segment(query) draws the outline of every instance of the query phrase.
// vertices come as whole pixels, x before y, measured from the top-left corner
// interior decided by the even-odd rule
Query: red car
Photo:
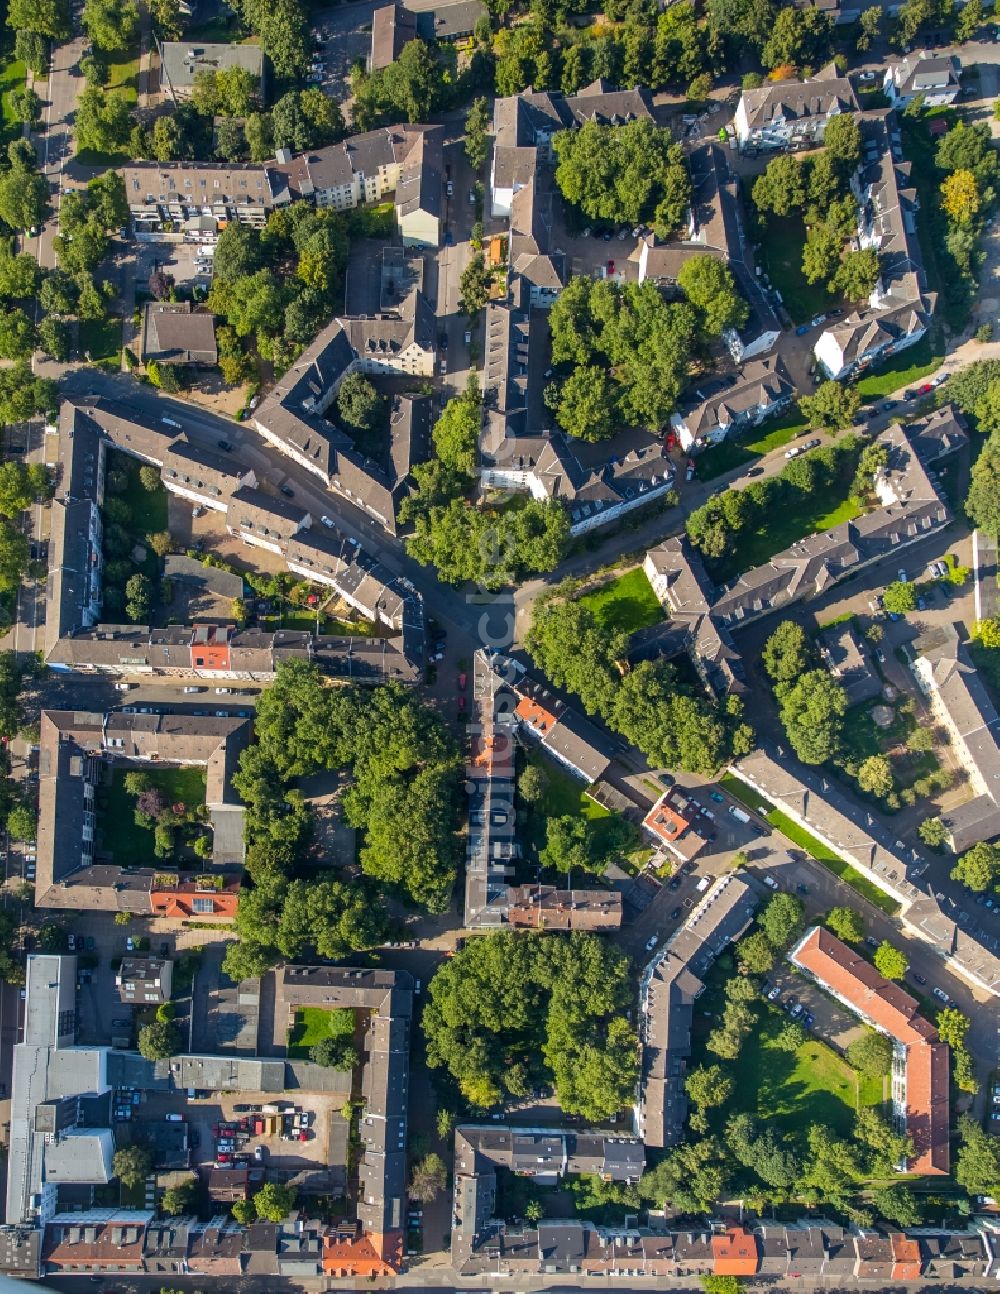
[[[305,1142],[309,1140],[309,1135],[307,1131],[303,1130],[298,1133],[298,1140],[301,1142]]]
[[[217,1152],[216,1161],[219,1164],[228,1164],[232,1162],[232,1155],[228,1152]]]
[[[917,395],[924,395],[929,393],[935,388],[929,383],[925,383],[918,388]]]
[[[615,260],[609,260],[607,264],[607,270],[608,276],[612,276],[615,272]]]
[[[458,686],[460,690],[464,691],[467,683],[467,676],[465,672],[460,672],[458,675]]]

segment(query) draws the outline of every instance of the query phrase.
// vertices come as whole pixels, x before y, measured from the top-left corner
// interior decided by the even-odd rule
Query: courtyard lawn
[[[714,1127],[722,1127],[730,1115],[743,1111],[797,1140],[803,1148],[810,1125],[821,1124],[841,1136],[850,1136],[858,1107],[883,1103],[883,1080],[872,1082],[861,1078],[835,1050],[811,1036],[792,1054],[776,1046],[776,1039],[788,1020],[783,1012],[759,999],[753,1004],[759,1013],[759,1022],[744,1042],[737,1061],[724,1065],[737,1080],[729,1101],[712,1116]],[[711,971],[694,1020],[695,1052],[691,1065],[716,1063],[716,1057],[704,1049],[705,1040],[717,1023],[724,1004],[723,985],[734,969],[731,957],[724,955]]]
[[[638,870],[646,859],[634,828],[617,813],[604,807],[588,796],[582,783],[564,771],[537,749],[527,751],[527,762],[540,770],[546,779],[546,790],[541,799],[530,807],[525,836],[531,851],[535,853],[545,845],[548,819],[559,817],[581,817],[595,824],[594,845],[598,849],[623,847],[618,862],[627,871]],[[634,837],[622,846],[623,827]]]
[[[768,822],[795,844],[799,846],[846,884],[889,915],[895,915],[900,905],[866,877],[848,864],[836,853],[779,810],[775,809],[766,815]]]
[[[141,465],[134,459],[116,450],[109,453],[108,471],[123,470],[127,472],[128,483],[126,489],[120,496],[129,507],[132,518],[130,532],[141,538],[168,528],[167,491],[161,486],[155,491],[147,491],[141,481],[139,473]]]
[[[822,284],[809,284],[802,273],[802,257],[806,234],[804,223],[800,217],[777,217],[772,215],[758,220],[762,262],[772,285],[780,294],[788,314],[796,324],[808,322],[812,317],[829,309],[835,303]]]
[[[355,1025],[354,1010],[345,1008],[329,1009],[314,1007],[303,1007],[295,1011],[293,1024],[288,1034],[287,1053],[291,1058],[308,1059],[310,1048],[326,1038],[341,1038],[353,1036]]]
[[[868,373],[857,382],[857,389],[864,403],[884,397],[903,387],[917,383],[937,370],[944,359],[944,348],[940,330],[935,328],[914,345],[891,358],[887,363]]]
[[[118,372],[121,364],[122,334],[122,323],[120,318],[112,317],[104,320],[81,320],[78,325],[79,333],[78,349],[81,356],[89,358],[89,363]]]
[[[747,433],[747,437],[743,442],[746,448],[756,454],[763,455],[783,446],[802,434],[809,430],[809,423],[803,416],[797,404],[793,404],[780,418],[774,421],[767,420],[760,426]]]
[[[758,530],[735,536],[724,558],[710,564],[716,582],[722,584],[766,562],[807,535],[821,533],[859,515],[864,510],[848,497],[836,503],[827,492],[816,491],[812,496],[802,496],[802,508],[769,514],[765,523]]]
[[[591,610],[602,627],[631,633],[656,624],[664,619],[664,612],[651,587],[648,579],[642,567],[637,567],[578,599]]]
[[[113,768],[111,784],[100,789],[98,826],[101,838],[101,848],[111,853],[115,866],[132,867],[160,865],[166,860],[155,861],[153,851],[154,831],[135,824],[135,797],[127,793],[124,786],[125,774],[131,770],[123,766]],[[195,767],[144,769],[140,770],[149,777],[151,785],[162,790],[170,804],[182,802],[189,806],[205,804],[206,782],[204,769]]]

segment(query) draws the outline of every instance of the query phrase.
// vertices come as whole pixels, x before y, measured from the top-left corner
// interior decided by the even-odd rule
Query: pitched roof
[[[896,1042],[905,1052],[905,1124],[914,1144],[914,1154],[908,1165],[909,1171],[926,1174],[947,1174],[949,1167],[949,1075],[947,1046],[938,1042],[937,1029],[919,1013],[919,1004],[899,986],[883,976],[858,952],[854,951],[824,928],[816,926],[807,931],[788,956],[792,963],[807,972],[863,1018]]]
[[[790,121],[842,111],[858,111],[858,103],[850,80],[838,75],[835,67],[832,63],[806,81],[786,80],[770,83],[757,89],[743,90],[742,101],[749,127],[761,129],[780,119]]]

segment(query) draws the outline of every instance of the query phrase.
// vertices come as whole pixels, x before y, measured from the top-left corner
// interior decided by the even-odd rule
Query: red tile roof
[[[714,1262],[713,1271],[714,1275],[747,1276],[756,1275],[758,1268],[758,1253],[756,1236],[741,1227],[729,1227],[725,1233],[712,1235],[711,1243]]]
[[[948,1174],[950,1164],[949,1131],[949,1063],[947,1046],[939,1042],[936,1028],[918,1013],[918,1003],[898,985],[884,978],[862,955],[819,926],[809,930],[791,954],[791,960],[839,996],[859,1014],[906,1049],[906,1128],[914,1143],[914,1153],[907,1170],[922,1174]]]
[[[921,1259],[919,1242],[895,1231],[890,1236],[894,1261],[891,1279],[895,1281],[919,1280],[921,1275]]]

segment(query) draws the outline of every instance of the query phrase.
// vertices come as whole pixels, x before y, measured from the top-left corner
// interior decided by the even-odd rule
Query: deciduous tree
[[[981,893],[996,889],[1000,880],[1000,845],[984,842],[980,842],[967,851],[959,860],[951,872],[952,879],[958,880],[971,891]]]
[[[884,939],[876,950],[873,958],[875,967],[882,975],[891,980],[903,980],[908,966],[906,955]]]

